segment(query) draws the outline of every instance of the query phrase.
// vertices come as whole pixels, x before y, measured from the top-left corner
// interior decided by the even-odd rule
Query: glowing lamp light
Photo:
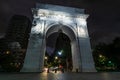
[[[108,63],[111,63],[111,61],[108,61]]]
[[[59,55],[63,55],[62,54],[61,50],[60,52],[58,52]]]
[[[45,60],[47,60],[49,58],[45,56]]]
[[[55,58],[56,59],[58,59],[57,55]]]
[[[63,50],[57,52],[59,53],[57,54],[62,55],[63,51]]]
[[[10,54],[10,51],[6,51],[6,54]]]
[[[100,53],[99,57],[101,58],[102,56]]]

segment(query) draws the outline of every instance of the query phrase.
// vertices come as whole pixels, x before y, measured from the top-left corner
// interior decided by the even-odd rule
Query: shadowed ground
[[[68,72],[62,73],[61,72],[55,73],[49,73],[43,72],[45,73],[0,73],[0,80],[120,80],[120,73],[118,72],[112,72],[106,73],[108,72],[100,73],[66,73]]]

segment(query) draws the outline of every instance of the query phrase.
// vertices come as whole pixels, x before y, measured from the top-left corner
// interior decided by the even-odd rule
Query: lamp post
[[[60,58],[62,54],[63,51],[61,50],[62,51],[58,51],[58,55],[60,56],[59,59],[59,61],[58,61],[60,65],[61,61],[61,58]]]
[[[47,66],[47,62],[48,58],[46,55],[44,59],[45,59],[45,66]]]

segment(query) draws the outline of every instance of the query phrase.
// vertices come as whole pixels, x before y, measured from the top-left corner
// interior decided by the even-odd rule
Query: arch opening
[[[56,67],[58,70],[62,70],[63,67],[64,69],[64,70],[68,71],[72,71],[72,65],[73,67],[72,62],[72,58],[71,47],[71,43],[70,45],[71,41],[67,35],[65,34],[60,30],[57,32],[51,34],[51,36],[50,34],[46,40],[46,50],[44,64],[45,67],[49,67],[51,69],[49,70],[54,70]],[[55,43],[51,42],[53,41],[55,41]],[[51,40],[52,38],[52,41]]]
[[[68,70],[71,71],[75,71],[76,68],[80,68],[79,63],[81,62],[78,62],[78,61],[80,57],[79,55],[80,55],[79,49],[78,42],[75,35],[74,31],[68,26],[60,24],[58,25],[54,25],[49,28],[46,33],[46,50],[45,55],[44,66],[48,66],[48,63],[49,65],[51,60],[54,63],[53,61],[57,58],[59,58],[62,60],[63,60],[64,63],[57,63],[61,65],[58,66],[62,65],[68,72]],[[52,57],[50,61],[48,61],[48,56],[49,58],[52,54]],[[62,54],[62,51],[64,56],[59,57],[61,56],[59,55]]]
[[[76,34],[72,28],[71,27],[71,26],[60,24],[55,24],[51,26],[50,26],[48,30],[47,28],[46,34],[46,38],[53,33],[62,31],[62,33],[63,33],[69,37],[71,41],[77,40],[76,39]]]

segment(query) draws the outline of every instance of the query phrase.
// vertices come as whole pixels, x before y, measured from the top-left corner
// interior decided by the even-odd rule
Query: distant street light
[[[108,63],[111,63],[111,61],[108,61]]]
[[[45,64],[44,62],[45,66],[48,66],[48,62],[47,64],[48,57],[46,55],[44,59],[45,59]]]
[[[58,52],[59,55],[63,54],[61,53],[63,52]]]
[[[99,57],[101,58],[102,56],[100,53]]]
[[[10,51],[6,51],[6,54],[10,54]]]
[[[47,60],[49,58],[45,56],[45,60]]]
[[[63,51],[63,50],[57,52],[59,53],[57,54],[62,55]]]
[[[58,59],[57,55],[55,58],[56,59]]]

